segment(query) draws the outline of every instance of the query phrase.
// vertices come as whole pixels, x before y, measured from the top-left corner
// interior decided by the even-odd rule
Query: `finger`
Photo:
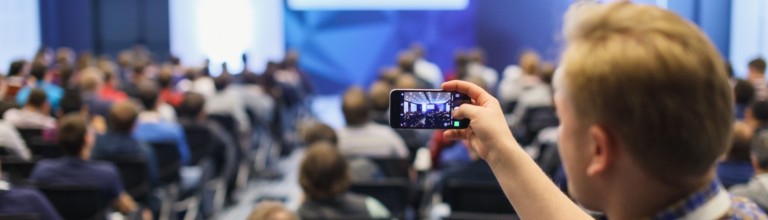
[[[472,99],[476,101],[478,105],[484,105],[488,102],[494,99],[492,95],[482,88],[472,83],[464,81],[454,80],[452,81],[446,82],[442,84],[442,89],[446,91],[453,91],[468,95]]]
[[[450,140],[459,140],[464,139],[464,129],[452,129],[444,131],[443,135],[445,139]]]
[[[453,110],[453,117],[457,119],[468,119],[472,120],[477,117],[478,112],[482,112],[480,111],[484,108],[483,107],[471,104],[463,104]]]

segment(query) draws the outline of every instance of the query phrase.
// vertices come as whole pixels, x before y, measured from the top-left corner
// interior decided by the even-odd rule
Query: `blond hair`
[[[605,5],[575,5],[566,15],[564,33],[568,44],[562,58],[562,65],[564,73],[562,89],[567,90],[567,97],[583,124],[600,124],[617,136],[617,141],[627,146],[630,156],[648,173],[663,181],[675,183],[682,178],[692,177],[697,178],[706,174],[728,145],[732,120],[732,98],[721,57],[705,35],[694,25],[673,13],[653,6],[637,5],[626,2],[618,2]]]
[[[519,61],[519,64],[521,68],[525,74],[534,75],[539,73],[540,59],[539,55],[535,52],[531,50],[528,50],[521,54]]]
[[[294,213],[285,208],[281,203],[270,201],[264,201],[266,202],[261,202],[253,209],[251,213],[248,217],[248,220],[299,220],[298,216]]]

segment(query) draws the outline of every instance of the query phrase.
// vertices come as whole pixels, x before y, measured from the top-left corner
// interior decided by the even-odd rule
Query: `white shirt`
[[[358,127],[345,127],[338,130],[337,133],[339,137],[339,148],[342,154],[347,157],[363,157],[386,158],[407,158],[409,153],[405,143],[399,135],[390,127],[370,122],[366,124]]]
[[[468,67],[468,72],[469,76],[473,76],[480,77],[485,81],[487,89],[490,91],[494,91],[498,80],[498,73],[493,69],[482,64],[478,63],[470,63]]]
[[[4,147],[8,149],[16,155],[25,160],[31,159],[31,155],[30,151],[23,140],[17,129],[13,127],[10,123],[4,121],[0,121],[0,147]]]
[[[428,61],[424,59],[418,59],[414,65],[414,70],[416,75],[432,84],[433,88],[440,88],[441,84],[444,80],[442,73],[439,67],[435,64]]]
[[[231,87],[229,87],[224,90],[214,94],[206,99],[205,108],[205,112],[208,114],[219,114],[232,116],[237,121],[240,132],[247,132],[250,128],[250,120],[245,110],[245,107],[242,96],[238,92],[238,90]]]
[[[213,79],[210,77],[199,77],[193,81],[191,86],[190,91],[198,93],[204,96],[205,97],[209,97],[213,96],[216,92],[216,88]]]
[[[12,125],[17,128],[38,129],[52,129],[56,127],[56,120],[52,117],[46,115],[31,111],[23,109],[8,109],[4,114],[4,120]]]

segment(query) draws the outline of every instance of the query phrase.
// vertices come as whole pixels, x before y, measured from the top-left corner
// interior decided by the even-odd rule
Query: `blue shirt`
[[[53,159],[46,159],[39,162],[35,167],[31,175],[30,180],[35,183],[40,184],[58,186],[75,186],[94,187],[101,190],[105,201],[114,201],[124,190],[119,172],[112,163],[97,161],[88,161],[78,158],[70,156]]]
[[[92,153],[92,158],[95,160],[104,160],[108,161],[117,158],[137,158],[142,159],[147,162],[148,173],[150,182],[155,186],[158,182],[157,160],[153,149],[149,147],[146,143],[137,141],[129,134],[122,134],[109,131],[108,132],[97,137]]]
[[[9,189],[0,190],[0,214],[37,214],[40,220],[60,220],[62,218],[45,197],[40,192],[35,189],[29,188],[11,188]]]
[[[50,83],[39,81],[36,87],[41,89],[46,93],[47,101],[50,103],[52,111],[58,109],[61,100],[64,92],[62,88],[56,85]],[[23,88],[18,92],[16,96],[16,100],[18,105],[23,106],[26,102],[30,93],[33,88],[28,86]]]
[[[717,171],[718,177],[726,189],[734,185],[747,183],[754,176],[755,172],[753,167],[749,161],[727,161],[720,162],[717,167]]]
[[[171,122],[161,121],[143,121],[139,120],[133,134],[135,139],[149,143],[176,143],[177,146],[180,153],[180,159],[183,166],[189,164],[190,156],[190,152],[188,144],[186,140],[184,132],[180,125]],[[162,160],[164,158],[158,158],[158,160]]]

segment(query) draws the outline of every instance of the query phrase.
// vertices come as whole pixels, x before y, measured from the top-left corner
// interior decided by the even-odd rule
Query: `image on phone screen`
[[[468,120],[461,120],[453,118],[452,110],[464,103],[468,103],[469,99],[466,95],[454,92],[450,92],[437,90],[393,90],[390,96],[390,124],[392,128],[407,129],[457,129],[466,128],[468,124]]]

